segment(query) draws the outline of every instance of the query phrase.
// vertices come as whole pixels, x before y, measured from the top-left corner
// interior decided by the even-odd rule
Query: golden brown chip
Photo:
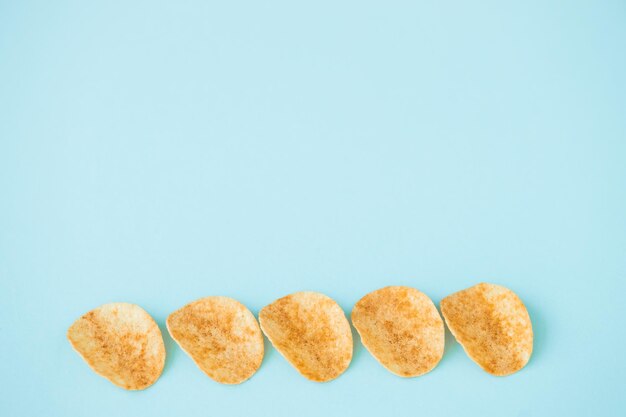
[[[353,344],[350,326],[341,307],[333,300],[325,295],[313,292],[297,292],[279,299],[261,310],[259,315],[260,327],[276,349],[307,379],[318,382],[323,382],[331,380],[337,377],[347,369],[352,359]]]
[[[186,353],[190,356],[200,369],[215,381],[225,384],[239,384],[250,378],[260,367],[264,353],[264,347],[263,338],[257,322],[252,313],[241,303],[231,298],[219,296],[212,296],[195,301],[172,313],[167,319],[167,328],[172,337]]]
[[[401,286],[390,286],[369,293],[357,302],[351,314],[352,322],[360,335],[363,344],[372,355],[388,370],[401,377],[412,377],[424,374],[432,370],[443,357],[445,339],[444,324],[433,302],[423,293],[413,288]]]
[[[126,303],[109,303],[101,306],[87,313],[73,323],[66,335],[72,346],[95,372],[120,387],[129,390],[143,390],[156,382],[163,370],[165,359],[165,348],[161,333],[156,323],[148,313],[137,305]]]
[[[492,284],[482,283],[453,294],[441,300],[441,310],[446,322],[452,333],[465,350],[469,357],[490,374],[501,376],[512,374],[525,366],[531,356],[533,345],[533,334],[531,322],[526,307],[515,293],[504,287]]]

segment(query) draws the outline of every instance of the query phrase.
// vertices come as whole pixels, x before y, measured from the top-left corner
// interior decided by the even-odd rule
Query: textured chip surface
[[[297,292],[279,299],[268,305],[260,311],[259,318],[261,328],[275,348],[307,379],[318,382],[323,382],[331,380],[342,374],[348,367],[352,358],[353,344],[350,326],[341,307],[333,300],[326,295],[314,292]]]
[[[441,300],[441,310],[446,322],[452,333],[465,350],[469,357],[490,374],[501,376],[508,375],[518,371],[525,366],[531,356],[533,345],[533,333],[530,318],[526,308],[518,296],[512,291],[502,286],[485,283],[481,283],[477,285],[453,294]]]
[[[139,306],[127,303],[109,303],[90,311],[74,322],[68,330],[67,337],[72,346],[95,372],[119,387],[129,390],[143,390],[156,382],[163,370],[166,355],[162,335],[157,325],[151,316]]]
[[[368,293],[356,303],[351,315],[352,322],[360,335],[363,344],[372,355],[389,371],[401,377],[412,377],[424,374],[432,370],[439,362],[443,356],[445,340],[444,324],[435,306],[429,297],[416,289],[403,286],[390,286]]]
[[[202,371],[215,381],[225,384],[239,384],[250,378],[260,367],[264,353],[264,347],[263,338],[258,324],[254,316],[243,304],[229,297],[217,296],[211,296],[195,301],[172,313],[167,319],[167,328],[172,337],[179,345],[193,360]]]

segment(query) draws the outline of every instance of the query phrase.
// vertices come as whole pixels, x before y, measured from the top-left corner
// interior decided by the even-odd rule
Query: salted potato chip
[[[441,301],[441,310],[447,324],[452,333],[465,350],[469,357],[488,373],[499,376],[508,375],[518,371],[525,366],[531,356],[533,345],[533,333],[530,318],[526,308],[517,295],[512,291],[502,286],[485,283],[482,283],[450,295]]]
[[[142,390],[153,384],[160,376],[164,367],[166,353],[161,332],[152,317],[139,306],[127,303],[109,303],[101,306],[87,313],[74,322],[68,330],[67,337],[72,346],[95,372],[119,387],[129,390]]]
[[[259,326],[254,316],[243,304],[229,297],[217,296],[212,296],[195,301],[172,313],[167,319],[167,327],[171,336],[205,374],[217,382],[225,384],[239,384],[250,378],[260,367],[264,354],[264,342]]]
[[[439,362],[443,356],[445,340],[444,324],[435,306],[429,297],[414,288],[402,286],[390,286],[368,293],[356,303],[351,314],[352,322],[360,335],[363,344],[370,353],[389,371],[401,377],[415,377],[431,371]]]
[[[323,382],[336,378],[346,370],[351,362],[353,350],[353,344],[350,326],[341,307],[333,300],[326,295],[314,292],[297,292],[279,299],[260,310],[259,319],[261,328],[273,345],[301,375],[312,381]]]

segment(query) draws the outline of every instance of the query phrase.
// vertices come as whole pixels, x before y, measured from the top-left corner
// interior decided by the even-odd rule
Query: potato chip
[[[402,286],[390,286],[368,293],[356,303],[351,315],[353,325],[357,330],[366,349],[389,371],[401,377],[415,377],[431,371],[439,362],[443,356],[445,340],[444,324],[435,306],[428,296],[413,288]]]
[[[350,326],[342,309],[335,301],[323,294],[312,292],[297,292],[279,299],[261,310],[259,316],[261,328],[273,345],[299,373],[309,380],[320,382],[325,382],[338,377],[348,368],[352,358],[353,344]]]
[[[508,375],[518,371],[525,366],[531,356],[533,345],[533,333],[530,318],[526,308],[517,295],[507,288],[493,284],[482,283],[450,295],[441,301],[441,310],[446,322],[452,333],[465,350],[469,357],[488,373],[499,376]]]
[[[162,336],[158,326],[149,314],[139,306],[127,303],[109,303],[101,306],[87,313],[73,323],[66,335],[72,346],[95,372],[120,387],[129,390],[142,390],[155,383],[163,371],[166,353]]]
[[[172,313],[167,319],[167,327],[171,336],[205,374],[217,382],[225,384],[239,384],[250,378],[260,367],[264,354],[264,341],[258,324],[252,313],[241,303],[231,298],[220,296],[212,296],[195,301]]]

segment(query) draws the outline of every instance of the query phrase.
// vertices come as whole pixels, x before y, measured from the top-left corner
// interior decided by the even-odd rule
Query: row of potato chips
[[[258,322],[252,313],[241,303],[231,298],[219,296],[206,297],[193,302],[170,314],[166,321],[168,331],[177,343],[210,378],[222,384],[238,384],[250,378],[260,367],[264,354],[263,332],[272,344],[299,373],[309,380],[323,382],[336,378],[347,369],[352,359],[353,347],[351,328],[341,307],[326,295],[314,292],[297,292],[279,299],[261,309]],[[356,303],[351,314],[352,322],[367,350],[389,371],[402,377],[415,377],[431,371],[442,358],[444,350],[444,322],[430,298],[416,289],[403,286],[390,286],[368,293]],[[125,303],[111,303],[99,307],[87,313],[72,324],[67,333],[70,343],[94,371],[118,386],[130,390],[142,390],[156,382],[163,370],[166,354],[161,332],[152,317],[138,305]],[[489,374],[503,376],[516,372],[525,366],[532,352],[533,332],[527,309],[515,293],[499,285],[482,283],[445,297],[440,305],[446,324],[471,359]]]

